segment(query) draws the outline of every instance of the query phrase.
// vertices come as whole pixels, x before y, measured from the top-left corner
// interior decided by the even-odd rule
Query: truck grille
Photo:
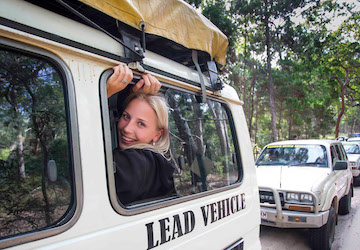
[[[261,190],[259,192],[260,199],[260,203],[264,203],[275,204],[275,201],[273,193],[271,191],[267,191]],[[285,202],[284,201],[284,195],[283,193],[279,193],[280,198],[281,202],[281,206],[284,206]]]

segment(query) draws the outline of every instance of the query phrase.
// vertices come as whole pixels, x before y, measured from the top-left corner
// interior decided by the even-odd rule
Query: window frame
[[[68,129],[68,133],[69,161],[71,165],[72,173],[72,186],[73,204],[70,204],[68,212],[64,216],[57,224],[34,231],[31,231],[7,237],[0,240],[0,249],[5,248],[54,236],[70,229],[78,220],[83,206],[83,196],[81,167],[77,115],[75,93],[74,84],[71,72],[67,65],[56,55],[46,50],[35,46],[1,37],[0,38],[0,48],[6,50],[18,52],[28,56],[45,60],[53,66],[60,75],[63,80],[64,99],[67,125]]]
[[[343,145],[341,144],[339,145],[340,149],[340,150],[342,154],[343,160],[346,161],[348,160],[347,154]]]
[[[110,126],[109,108],[106,89],[106,82],[113,72],[111,68],[103,72],[100,78],[100,101],[102,118],[104,142],[105,162],[106,167],[109,198],[114,210],[121,215],[130,216],[171,206],[181,203],[197,199],[229,190],[234,189],[240,186],[243,180],[244,174],[243,161],[241,154],[240,145],[238,141],[238,135],[230,107],[226,101],[209,96],[206,97],[209,99],[221,103],[227,114],[233,139],[232,143],[233,143],[235,149],[236,163],[238,174],[238,179],[235,183],[222,187],[216,189],[181,197],[171,197],[162,199],[158,199],[153,201],[140,203],[139,204],[126,207],[121,205],[117,198],[115,187],[114,169],[113,162],[111,131]],[[201,93],[185,89],[162,82],[162,88],[170,89],[199,96],[201,96]],[[134,76],[138,75],[137,72],[133,71]]]

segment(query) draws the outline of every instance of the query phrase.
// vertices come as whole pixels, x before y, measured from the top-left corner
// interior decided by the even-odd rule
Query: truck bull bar
[[[313,213],[318,215],[319,211],[319,201],[316,195],[312,192],[305,192],[297,190],[288,190],[278,189],[271,187],[259,186],[259,191],[271,191],[273,194],[275,204],[267,204],[261,203],[259,204],[263,207],[274,208],[276,209],[276,222],[274,223],[282,223],[284,218],[283,215],[283,210],[281,202],[280,193],[284,193],[284,202],[285,200],[285,194],[286,192],[290,192],[308,194],[312,196],[313,198],[314,204],[312,204],[313,208]]]

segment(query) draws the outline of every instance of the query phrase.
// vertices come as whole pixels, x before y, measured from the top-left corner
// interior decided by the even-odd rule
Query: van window
[[[0,223],[1,233],[0,238],[5,239],[12,236],[51,228],[64,223],[66,217],[72,210],[74,204],[72,162],[70,158],[69,133],[65,100],[64,82],[58,68],[49,60],[29,54],[0,48],[0,79],[1,96],[0,113],[1,117],[0,130],[1,135],[0,150]]]
[[[201,97],[195,93],[184,92],[178,89],[177,90],[162,86],[161,93],[165,96],[169,109],[169,119],[170,149],[167,156],[176,167],[173,176],[174,180],[175,192],[170,194],[166,197],[162,196],[149,200],[136,201],[126,206],[128,208],[139,208],[139,206],[146,210],[151,208],[144,208],[145,203],[152,206],[155,202],[171,200],[178,198],[208,191],[214,191],[220,188],[227,187],[239,181],[242,175],[241,168],[236,145],[232,120],[226,107],[223,103],[217,100],[208,98],[207,102],[203,103]],[[122,95],[114,95],[102,106],[108,108],[108,112],[104,117],[104,127],[107,127],[107,118],[109,121],[111,136],[107,137],[105,132],[107,152],[114,150],[118,145],[117,125],[120,115],[117,110],[117,98]],[[118,209],[119,201],[122,198],[116,196],[116,189],[112,173],[109,177],[109,186],[110,196],[115,208]],[[109,171],[113,172],[114,167],[110,167],[115,164],[112,159],[113,156],[107,155],[107,161],[110,165]],[[111,74],[107,73],[102,77],[103,85],[103,96],[106,92],[105,86],[106,77]],[[131,214],[137,213],[137,211],[126,211],[121,210],[122,213]],[[124,208],[124,204],[119,205]],[[121,96],[122,99],[127,97]]]
[[[180,196],[188,195],[224,187],[233,184],[238,181],[239,175],[239,169],[236,162],[234,142],[230,124],[230,120],[225,106],[217,101],[209,100],[205,103],[201,102],[201,97],[192,94],[169,89],[166,93],[166,98],[170,108],[169,121],[169,126],[171,142],[171,155],[177,166],[178,170],[174,176],[175,182],[175,186]]]

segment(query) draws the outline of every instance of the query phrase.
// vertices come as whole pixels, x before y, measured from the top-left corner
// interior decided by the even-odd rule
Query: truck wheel
[[[326,224],[319,228],[313,229],[311,229],[310,241],[312,249],[317,250],[330,250],[334,239],[335,232],[336,216],[334,207],[331,207],[329,211],[329,215],[328,220]]]
[[[358,176],[353,178],[354,187],[355,186],[360,186],[360,175]]]
[[[340,199],[339,206],[339,214],[341,215],[345,215],[349,213],[351,209],[351,205],[352,191],[352,187],[350,187],[349,193],[342,198]]]

